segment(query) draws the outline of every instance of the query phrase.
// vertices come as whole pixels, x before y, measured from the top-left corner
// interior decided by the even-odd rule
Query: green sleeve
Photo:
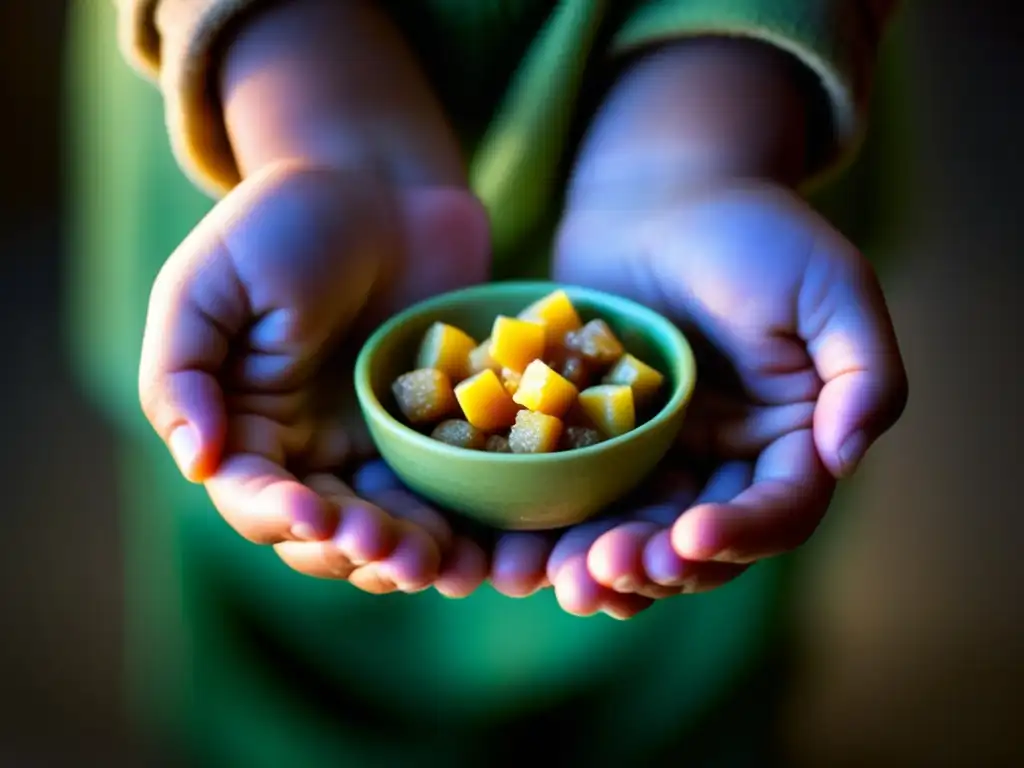
[[[819,85],[827,106],[817,127],[816,155],[812,158],[811,183],[844,165],[854,153],[863,136],[877,51],[882,33],[896,4],[891,0],[648,0],[641,3],[618,30],[612,42],[612,52],[617,55],[627,54],[650,45],[693,36],[723,36],[755,39],[784,50],[806,67]]]

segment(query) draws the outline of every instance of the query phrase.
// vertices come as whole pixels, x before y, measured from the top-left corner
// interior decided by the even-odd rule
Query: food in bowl
[[[429,326],[420,343],[413,369],[399,375],[390,388],[398,410],[408,427],[428,431],[432,438],[461,449],[499,453],[536,454],[582,449],[630,432],[656,412],[661,404],[665,375],[629,351],[604,319],[596,318],[584,323],[565,290],[555,290],[512,317],[500,314],[494,319],[489,338],[479,343],[462,329],[439,321]]]

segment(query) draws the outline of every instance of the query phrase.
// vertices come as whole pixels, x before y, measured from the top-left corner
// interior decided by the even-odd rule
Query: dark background
[[[897,180],[906,198],[886,245],[899,260],[884,278],[910,371],[913,396],[905,418],[865,464],[854,511],[814,541],[820,570],[802,595],[803,660],[786,721],[793,754],[805,764],[1024,765],[1024,572],[1024,518],[1019,490],[1021,443],[1021,333],[1024,230],[1024,64],[1021,3],[912,2],[901,20],[901,42],[909,63],[904,109],[914,127],[904,164],[913,174]],[[80,395],[70,377],[61,338],[62,240],[61,77],[64,4],[58,0],[8,0],[0,4],[0,313],[5,347],[0,365],[0,519],[4,528],[0,577],[0,766],[145,764],[120,712],[121,568],[110,431]]]

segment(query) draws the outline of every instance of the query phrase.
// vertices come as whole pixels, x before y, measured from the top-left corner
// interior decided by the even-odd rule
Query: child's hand
[[[639,64],[613,91],[582,152],[556,250],[555,279],[626,295],[664,312],[685,330],[698,355],[698,384],[677,453],[665,460],[663,475],[643,495],[609,517],[570,529],[556,542],[544,536],[509,534],[497,546],[493,568],[496,587],[517,595],[551,582],[564,609],[582,616],[601,611],[626,619],[667,594],[712,589],[738,576],[751,562],[794,549],[811,535],[827,508],[837,479],[850,474],[871,444],[897,420],[906,401],[906,380],[892,325],[875,274],[857,250],[787,187],[801,172],[805,135],[799,95],[779,57],[756,46],[714,42],[666,50]],[[782,184],[740,181],[744,175],[781,179]]]
[[[273,545],[284,561],[307,575],[348,580],[366,591],[417,590],[434,584],[451,596],[470,593],[486,576],[486,559],[478,546],[455,536],[445,520],[371,467],[357,473],[353,482],[362,498],[335,476],[371,451],[351,394],[351,365],[365,332],[394,311],[421,298],[485,279],[489,255],[486,216],[474,198],[461,189],[428,188],[396,189],[357,174],[280,165],[249,177],[215,209],[168,260],[153,288],[143,348],[140,387],[145,412],[187,478],[204,483],[214,504],[231,526],[252,542]]]

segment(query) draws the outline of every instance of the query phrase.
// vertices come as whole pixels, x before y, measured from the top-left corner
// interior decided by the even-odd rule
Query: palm
[[[496,562],[497,584],[509,594],[522,594],[546,581],[530,584],[530,569],[547,550],[546,579],[553,584],[564,608],[586,615],[600,610],[626,618],[667,594],[713,588],[737,576],[755,559],[791,549],[810,535],[825,510],[835,483],[818,457],[812,429],[821,382],[805,341],[811,333],[798,306],[817,297],[805,296],[816,237],[801,206],[783,195],[741,190],[710,194],[646,216],[600,212],[574,214],[562,228],[556,274],[558,280],[626,294],[671,316],[686,331],[698,358],[698,384],[679,445],[647,487],[606,516],[563,532],[557,540],[511,534],[498,547],[517,554]]]

